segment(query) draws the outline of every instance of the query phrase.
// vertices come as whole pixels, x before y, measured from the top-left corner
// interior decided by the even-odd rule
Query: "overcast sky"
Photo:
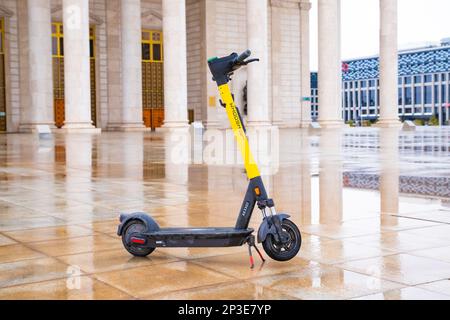
[[[414,43],[431,42],[438,42],[445,37],[450,37],[450,0],[398,0],[399,6],[399,47],[404,48]],[[342,58],[346,59],[377,55],[379,43],[379,0],[341,0],[342,6]],[[317,0],[311,0],[313,7],[311,13],[311,66],[312,70],[317,70]]]

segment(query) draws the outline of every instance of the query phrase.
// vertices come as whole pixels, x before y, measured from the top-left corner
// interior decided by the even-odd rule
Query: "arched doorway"
[[[63,27],[62,23],[56,22],[52,22],[52,48],[53,72],[54,109],[55,126],[61,128],[64,124],[65,119],[64,96],[64,40]],[[91,106],[91,118],[94,126],[97,126],[96,107],[96,75],[95,68],[96,70],[95,55],[95,28],[90,26],[90,35],[89,39],[90,45],[90,56]]]
[[[161,31],[147,30],[142,30],[142,86],[143,118],[145,126],[154,129],[162,126],[164,119],[164,106],[163,53],[163,36]]]

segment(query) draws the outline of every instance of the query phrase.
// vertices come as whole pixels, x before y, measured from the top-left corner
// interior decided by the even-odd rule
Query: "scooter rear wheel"
[[[131,238],[133,234],[144,232],[146,231],[146,227],[144,223],[138,220],[132,220],[125,226],[124,231],[122,235],[122,242],[126,250],[131,254],[138,257],[145,257],[152,253],[156,248],[138,246],[131,243]]]
[[[286,219],[282,221],[281,225],[283,232],[287,236],[288,240],[284,243],[277,242],[271,234],[264,240],[262,244],[264,249],[268,256],[277,261],[286,261],[290,260],[295,257],[298,253],[300,249],[302,241],[301,234],[298,228],[292,221]]]

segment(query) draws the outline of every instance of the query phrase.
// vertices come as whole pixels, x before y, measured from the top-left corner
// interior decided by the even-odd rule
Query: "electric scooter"
[[[265,252],[273,259],[279,261],[287,261],[295,257],[300,250],[302,239],[298,227],[290,220],[288,214],[277,214],[273,200],[268,197],[257,165],[250,150],[245,128],[239,110],[236,106],[228,84],[234,72],[240,68],[260,59],[248,59],[252,53],[248,50],[239,55],[235,53],[221,58],[215,57],[208,60],[208,64],[221,96],[221,103],[225,108],[239,148],[241,152],[249,182],[248,188],[234,227],[219,228],[215,227],[207,228],[160,228],[156,221],[150,216],[144,213],[121,214],[117,234],[122,237],[122,241],[125,248],[130,254],[140,257],[144,257],[150,254],[158,247],[230,247],[248,245],[251,268],[255,267],[251,248],[256,250],[263,262],[265,261],[261,253],[257,247],[253,229],[249,228],[249,224],[255,205],[262,211],[263,221],[257,233],[257,241],[262,244]]]

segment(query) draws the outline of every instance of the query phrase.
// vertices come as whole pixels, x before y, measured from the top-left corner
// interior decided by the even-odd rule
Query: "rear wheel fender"
[[[125,227],[130,221],[137,220],[141,221],[146,227],[147,232],[160,230],[159,226],[153,218],[147,214],[146,213],[138,212],[139,213],[125,214],[121,214],[120,218],[120,222],[121,222],[118,228],[117,235],[122,236]]]

